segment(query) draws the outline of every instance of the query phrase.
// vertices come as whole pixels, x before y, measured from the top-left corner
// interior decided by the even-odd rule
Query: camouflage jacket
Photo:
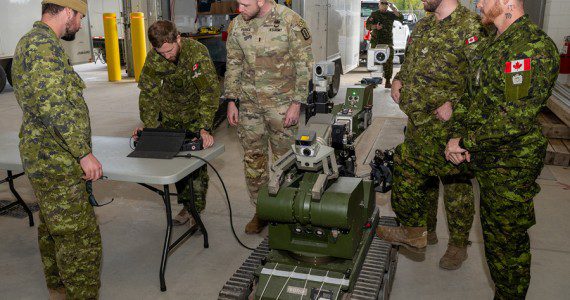
[[[400,16],[396,16],[396,13],[390,11],[382,12],[378,10],[372,13],[366,20],[366,30],[372,30],[371,37],[371,44],[385,44],[393,46],[393,23],[396,19],[401,22],[403,21],[403,16],[400,12]],[[371,27],[377,24],[382,25],[382,29],[378,30]]]
[[[472,76],[470,101],[458,105],[451,120],[457,131],[454,135],[462,138],[463,146],[471,152],[487,151],[496,153],[503,152],[508,155],[518,155],[514,152],[527,156],[531,147],[543,151],[546,146],[546,140],[541,132],[541,127],[537,120],[537,116],[549,97],[557,77],[559,68],[559,54],[554,42],[525,15],[512,24],[507,30],[493,40],[489,39],[483,46],[476,66],[477,70]]]
[[[217,109],[221,92],[216,72],[206,47],[197,41],[190,39],[182,39],[180,52],[177,64],[170,62],[153,49],[149,51],[143,67],[138,85],[140,89],[139,101],[140,117],[145,127],[155,128],[161,126],[168,128],[185,129],[191,131],[197,131],[201,129],[211,130],[214,116]]]
[[[230,31],[227,43],[227,71],[225,75],[225,97],[230,98],[257,102],[258,98],[272,99],[283,104],[288,104],[294,101],[305,103],[308,93],[308,86],[312,71],[313,60],[311,46],[311,37],[305,21],[297,14],[287,7],[275,4],[272,0],[274,6],[266,16],[245,21],[241,15],[235,18],[230,25]]]
[[[81,176],[83,173],[78,161],[91,152],[91,132],[88,108],[83,97],[84,82],[74,70],[71,65],[59,39],[51,28],[44,23],[38,21],[33,25],[33,29],[21,38],[16,48],[13,60],[13,81],[16,98],[23,112],[23,118],[20,134],[20,152],[25,171],[30,176],[42,176],[48,174],[58,176],[64,175]]]
[[[439,132],[447,139],[447,123],[439,120],[433,112],[448,100],[454,105],[461,101],[467,90],[469,74],[473,68],[473,60],[481,42],[486,35],[478,16],[460,4],[451,15],[444,19],[438,21],[433,14],[425,17],[418,22],[412,34],[405,53],[405,60],[400,71],[395,77],[403,83],[399,107],[409,116],[410,134],[413,128],[424,128],[434,133]]]

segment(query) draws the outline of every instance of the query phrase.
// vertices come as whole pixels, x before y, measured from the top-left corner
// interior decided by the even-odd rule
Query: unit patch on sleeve
[[[529,90],[530,90],[532,74],[531,69],[531,61],[530,57],[525,59],[515,60],[506,62],[504,70],[505,78],[505,96],[507,101],[511,101],[519,99],[528,96]]]
[[[472,44],[478,41],[478,37],[477,36],[473,36],[465,40],[465,44],[468,45]]]
[[[302,34],[304,39],[307,40],[309,40],[311,37],[309,31],[306,27],[305,27],[301,29],[301,34]]]

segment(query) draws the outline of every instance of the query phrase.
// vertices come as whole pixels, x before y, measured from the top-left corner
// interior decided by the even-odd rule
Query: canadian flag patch
[[[506,62],[505,71],[505,73],[515,73],[519,72],[528,71],[531,69],[531,61],[530,57],[525,59],[517,60]]]
[[[197,63],[193,66],[192,70],[195,71],[199,68],[199,64]]]
[[[478,37],[477,36],[473,36],[465,40],[465,44],[467,45],[472,44],[478,41]]]

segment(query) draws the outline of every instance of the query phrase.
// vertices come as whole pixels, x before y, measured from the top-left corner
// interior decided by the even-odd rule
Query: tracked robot
[[[227,282],[219,293],[219,299],[387,299],[388,297],[397,262],[397,248],[375,237],[375,229],[379,224],[397,226],[393,218],[380,218],[375,202],[374,181],[355,177],[355,163],[354,140],[371,124],[372,86],[354,86],[348,88],[344,103],[333,106],[326,96],[310,98],[306,112],[308,120],[304,128],[300,129],[290,151],[276,161],[270,169],[270,179],[268,185],[260,190],[257,205],[258,216],[269,222],[269,237],[260,244]]]

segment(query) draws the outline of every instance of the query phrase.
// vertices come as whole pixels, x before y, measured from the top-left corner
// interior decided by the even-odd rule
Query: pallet
[[[560,120],[553,112],[546,108],[538,115],[538,120],[542,127],[542,132],[547,138],[551,139],[570,139],[570,127]]]
[[[547,101],[547,106],[562,122],[568,126],[570,126],[570,108],[566,103],[566,102],[554,96],[551,96]]]
[[[564,139],[549,139],[549,143],[547,147],[547,152],[544,160],[545,164],[549,165],[564,166],[570,166],[570,140]]]

